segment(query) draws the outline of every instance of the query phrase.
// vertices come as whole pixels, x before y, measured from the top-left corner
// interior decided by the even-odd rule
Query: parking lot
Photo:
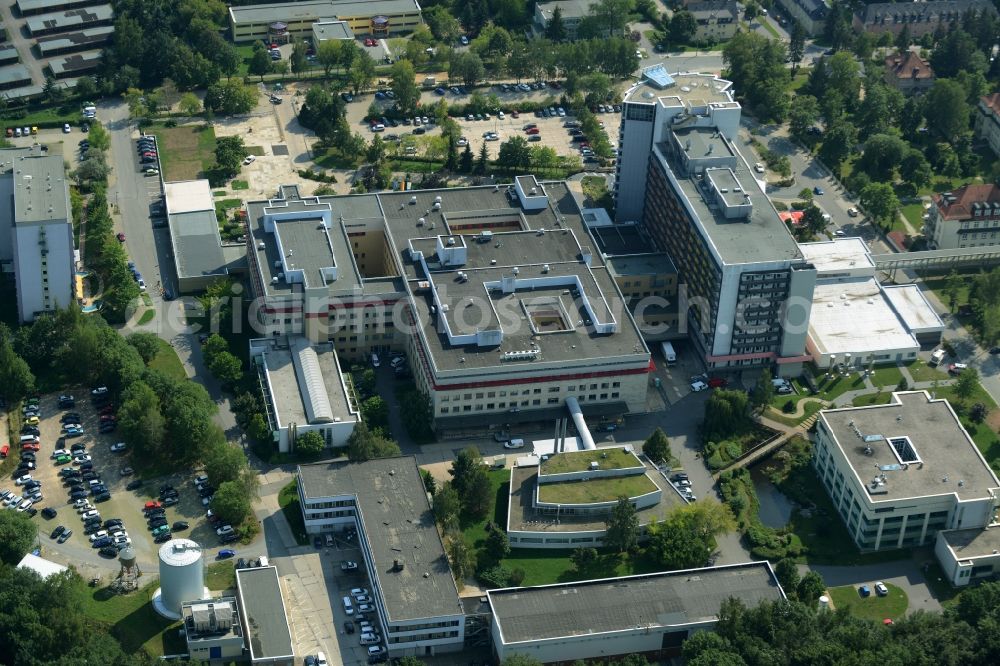
[[[123,453],[111,453],[111,446],[119,440],[117,433],[98,433],[99,414],[88,398],[89,390],[75,386],[69,393],[76,397],[76,406],[69,410],[58,409],[58,396],[54,394],[40,396],[41,417],[39,425],[41,447],[36,456],[36,469],[31,476],[42,483],[43,500],[36,505],[39,510],[49,506],[57,511],[57,516],[46,520],[40,513],[33,518],[38,522],[40,540],[45,547],[48,555],[58,554],[54,559],[70,564],[92,564],[99,560],[84,532],[81,519],[70,503],[58,470],[73,466],[68,464],[58,464],[50,457],[63,433],[61,416],[69,411],[80,413],[84,436],[65,440],[64,449],[75,443],[83,443],[92,459],[93,467],[111,493],[110,500],[93,504],[103,520],[118,518],[122,520],[140,562],[146,563],[155,562],[158,545],[154,544],[142,512],[143,504],[157,496],[160,483],[172,482],[180,492],[179,503],[166,509],[166,518],[169,524],[182,519],[190,524],[190,529],[176,533],[210,546],[217,546],[218,540],[213,529],[204,518],[206,510],[186,474],[144,483],[143,487],[128,492],[126,485],[137,477],[133,475],[122,475],[121,470],[130,464],[128,449]],[[48,536],[58,524],[74,531],[67,542],[60,544]],[[14,485],[4,480],[2,487],[14,489]],[[108,567],[116,566],[110,560]]]

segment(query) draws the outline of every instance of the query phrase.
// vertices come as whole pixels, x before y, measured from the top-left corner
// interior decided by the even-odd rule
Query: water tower
[[[124,593],[133,591],[138,588],[138,580],[142,573],[138,565],[135,552],[133,548],[129,546],[120,551],[118,559],[120,564],[120,570],[113,584],[113,586],[117,592]]]
[[[181,606],[185,602],[207,598],[208,592],[204,585],[204,562],[200,545],[189,539],[174,539],[162,545],[159,551],[159,565],[160,587],[154,595],[153,602],[158,613],[172,619],[179,619],[181,614]]]

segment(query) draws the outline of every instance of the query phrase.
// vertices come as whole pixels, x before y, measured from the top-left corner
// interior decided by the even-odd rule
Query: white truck
[[[673,365],[676,361],[677,357],[674,349],[671,342],[667,341],[661,342],[661,348],[667,365]]]
[[[946,354],[945,350],[939,348],[932,353],[930,360],[930,365],[935,366],[939,365],[943,360]]]

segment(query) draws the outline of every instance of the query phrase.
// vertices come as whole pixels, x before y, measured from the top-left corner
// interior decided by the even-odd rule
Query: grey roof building
[[[61,32],[112,24],[114,16],[110,3],[97,6],[73,9],[35,16],[27,20],[25,25],[30,35],[34,37]]]
[[[997,11],[993,4],[987,0],[931,0],[926,2],[888,2],[868,4],[858,13],[854,15],[853,26],[856,31],[863,31],[875,34],[890,33],[897,36],[905,26],[912,38],[918,38],[926,34],[935,32],[939,26],[947,29],[949,25],[961,21],[968,12],[997,16]]]
[[[222,249],[221,240],[212,194],[207,179],[164,183],[165,200],[175,265],[178,278],[178,289],[180,293],[189,293],[202,290],[215,280],[226,276],[229,272],[226,259]]]
[[[391,655],[424,654],[424,649],[436,652],[461,649],[464,639],[464,613],[419,471],[414,457],[394,457],[355,463],[323,463],[298,466],[298,490],[307,532],[316,533],[335,529],[356,528],[364,562],[373,587],[378,626],[383,629]]]
[[[238,606],[243,628],[243,638],[249,650],[250,663],[280,666],[294,666],[294,654],[283,596],[276,567],[271,566],[239,569],[235,572],[238,596]]]
[[[627,654],[647,654],[656,660],[678,655],[681,644],[693,631],[713,628],[723,601],[733,596],[751,607],[765,601],[779,601],[786,597],[767,561],[531,587],[490,590],[487,595],[492,612],[491,630],[496,658],[501,661],[515,654],[534,658],[544,663],[607,658]]]

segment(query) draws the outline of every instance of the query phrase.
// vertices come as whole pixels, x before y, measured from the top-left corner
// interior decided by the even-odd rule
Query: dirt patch
[[[1000,432],[1000,408],[989,413],[986,420],[986,424],[995,432]]]

